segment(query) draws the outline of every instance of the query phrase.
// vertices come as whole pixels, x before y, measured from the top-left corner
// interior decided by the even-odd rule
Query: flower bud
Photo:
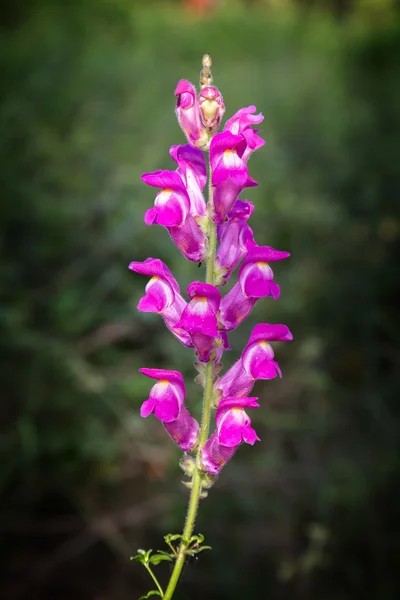
[[[177,97],[176,113],[179,124],[182,130],[187,138],[189,143],[193,146],[200,149],[208,149],[209,145],[209,136],[207,130],[202,122],[196,90],[190,82],[185,80],[180,80],[176,88],[175,93]]]
[[[196,462],[194,458],[188,455],[184,455],[179,461],[179,465],[184,472],[187,476],[193,476],[194,473],[196,468]]]
[[[209,131],[216,132],[220,125],[220,123],[225,111],[225,107],[222,96],[218,89],[213,86],[207,86],[202,89],[199,96],[199,104],[202,123]]]

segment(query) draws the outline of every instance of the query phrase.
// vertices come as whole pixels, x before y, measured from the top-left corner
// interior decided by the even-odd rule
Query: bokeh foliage
[[[230,364],[237,356],[258,321],[283,322],[293,330],[295,342],[276,349],[285,379],[255,386],[263,407],[252,417],[263,444],[240,450],[202,506],[198,525],[214,552],[187,568],[178,598],[279,598],[341,600],[399,597],[399,450],[397,276],[399,167],[398,162],[400,81],[395,72],[400,58],[400,24],[392,3],[369,2],[339,20],[329,12],[264,3],[223,3],[209,15],[188,12],[176,3],[86,2],[67,4],[37,2],[9,8],[1,38],[1,232],[2,466],[1,470],[4,588],[8,598],[131,598],[144,592],[147,584],[127,559],[139,546],[158,544],[167,530],[180,530],[186,497],[176,465],[179,456],[157,423],[137,416],[149,384],[137,376],[138,366],[178,368],[186,375],[189,401],[197,412],[201,390],[192,381],[191,355],[170,336],[156,316],[135,313],[146,280],[127,271],[129,261],[160,256],[172,269],[183,286],[205,273],[182,259],[162,229],[144,227],[142,216],[155,194],[140,182],[141,172],[173,167],[167,148],[184,140],[174,118],[174,86],[179,78],[197,79],[201,56],[206,50],[214,59],[214,77],[224,96],[228,114],[253,102],[264,114],[263,134],[268,144],[251,159],[251,174],[261,185],[247,193],[257,208],[251,223],[258,243],[289,250],[293,257],[275,269],[283,293],[279,303],[266,299],[231,338]]]

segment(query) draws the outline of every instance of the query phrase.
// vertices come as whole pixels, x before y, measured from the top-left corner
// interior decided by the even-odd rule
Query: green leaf
[[[129,558],[132,561],[139,562],[145,565],[149,562],[149,559],[151,554],[153,550],[151,549],[147,551],[146,551],[142,549],[137,550],[138,554]]]
[[[145,553],[145,561],[146,563],[149,562],[150,556],[153,551],[154,550],[150,549]]]
[[[182,535],[180,534],[167,534],[164,538],[167,544],[168,543],[172,541],[175,541],[182,538]]]
[[[197,553],[198,553],[204,550],[212,550],[212,547],[210,546],[204,545],[206,546],[201,546],[201,547],[197,549]]]
[[[147,595],[143,596],[140,597],[139,600],[145,600],[151,597],[152,596],[157,596],[161,597],[161,593],[157,590],[152,590],[148,592]]]
[[[150,563],[156,565],[157,565],[162,561],[172,561],[172,557],[166,553],[161,554],[160,552],[160,554],[156,554],[152,556],[149,560]]]
[[[130,560],[133,561],[138,562],[144,564],[145,562],[145,557],[141,554],[136,554],[138,555],[132,556],[131,555]]]
[[[190,538],[190,543],[197,542],[200,546],[204,540],[205,539],[203,534],[197,534],[199,535],[195,535]]]

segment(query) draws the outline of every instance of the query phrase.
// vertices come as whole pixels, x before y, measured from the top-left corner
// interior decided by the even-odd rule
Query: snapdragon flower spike
[[[251,426],[251,421],[244,409],[260,407],[256,398],[251,398],[247,397],[243,398],[227,397],[222,400],[219,405],[216,414],[216,420],[217,430],[209,439],[203,447],[201,451],[201,462],[204,469],[212,474],[218,474],[229,458],[231,458],[239,445],[243,442],[253,445],[255,442],[260,440],[255,431]]]
[[[208,130],[214,132],[218,130],[220,123],[225,112],[225,107],[222,96],[218,89],[213,86],[207,86],[202,88],[199,97],[199,105],[202,122]]]
[[[193,146],[205,150],[209,148],[209,137],[207,129],[202,122],[198,99],[195,87],[188,80],[180,80],[175,90],[175,95],[177,96],[176,111],[176,115],[180,126],[188,141]]]
[[[154,207],[146,211],[144,220],[147,226],[158,224],[166,227],[174,243],[187,259],[194,262],[199,262],[203,260],[206,250],[206,238],[190,212],[191,202],[183,180],[177,171],[160,170],[142,175],[142,180],[150,186],[162,188],[162,191],[157,194]]]
[[[214,188],[213,199],[213,219],[215,223],[219,224],[223,222],[227,214],[233,206],[240,192],[246,187],[250,187],[259,185],[254,180],[249,177],[247,166],[242,158],[246,148],[246,142],[242,135],[234,135],[228,131],[220,133],[214,136],[211,142],[210,149],[210,159],[212,170],[212,184]]]
[[[275,300],[279,298],[280,292],[279,285],[273,281],[274,274],[268,263],[274,261],[282,260],[290,256],[288,252],[276,250],[267,246],[254,246],[249,249],[238,271],[238,281],[222,300],[220,310],[219,318],[222,328],[228,331],[235,328],[248,316],[258,299],[267,296],[272,296]]]
[[[207,362],[210,358],[211,353],[215,348],[215,343],[219,338],[217,315],[219,308],[221,299],[221,295],[218,289],[212,285],[197,281],[190,284],[186,290],[191,300],[184,310],[180,319],[175,327],[185,330],[190,336],[193,345],[197,351],[200,362]]]
[[[215,384],[215,388],[217,399],[220,397],[233,396],[239,398],[248,394],[252,389],[256,380],[265,380],[275,378],[276,376],[283,377],[278,363],[274,359],[274,352],[270,344],[271,341],[291,341],[293,337],[289,329],[284,325],[278,324],[274,325],[265,323],[261,323],[254,327],[247,344],[240,358]]]
[[[179,285],[166,265],[159,259],[148,258],[143,262],[134,261],[130,263],[129,269],[137,273],[151,277],[145,289],[146,293],[140,300],[138,306],[139,311],[156,313],[161,314],[168,329],[186,346],[192,347],[190,335],[184,330],[177,327],[176,326],[187,303],[181,295]]]
[[[224,221],[218,228],[218,234],[219,246],[216,257],[214,270],[215,280],[215,285],[225,285],[231,275],[250,248],[257,245],[254,239],[253,233],[247,222],[254,210],[254,206],[251,202],[238,199],[228,214],[227,221]]]
[[[246,148],[242,157],[243,160],[246,164],[252,152],[263,146],[265,142],[261,137],[257,135],[259,130],[252,129],[251,125],[260,124],[264,119],[262,113],[257,114],[253,114],[256,110],[256,106],[251,106],[241,109],[227,121],[224,127],[224,131],[228,131],[236,135],[242,135],[246,141]]]
[[[170,154],[174,161],[178,164],[178,168],[176,172],[180,175],[185,185],[186,191],[190,200],[190,206],[189,211],[192,216],[204,216],[206,211],[206,204],[202,192],[207,180],[206,166],[203,152],[193,147],[189,144],[184,145],[175,145],[170,148]]]
[[[184,406],[185,392],[184,380],[180,372],[161,369],[153,369],[143,368],[138,371],[150,378],[158,380],[151,390],[148,399],[143,403],[141,407],[140,413],[142,417],[146,417],[153,413],[159,420],[163,422],[165,428],[175,442],[184,451],[189,453],[197,443],[199,427],[198,423],[190,414]]]

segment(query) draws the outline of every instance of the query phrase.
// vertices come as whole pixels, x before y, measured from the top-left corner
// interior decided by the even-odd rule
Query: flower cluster
[[[287,326],[262,323],[254,328],[239,360],[224,375],[220,376],[222,352],[229,349],[228,332],[238,327],[249,314],[258,300],[266,296],[279,299],[280,289],[275,281],[271,263],[287,258],[290,253],[257,244],[248,221],[254,210],[252,202],[238,198],[245,188],[258,185],[249,175],[248,161],[253,152],[265,144],[256,128],[264,119],[253,106],[241,109],[226,122],[222,132],[218,132],[225,108],[222,96],[207,78],[198,96],[194,87],[189,81],[180,81],[175,91],[177,119],[189,143],[172,147],[169,154],[178,167],[174,170],[160,170],[142,175],[144,183],[159,189],[152,208],[147,211],[144,218],[146,225],[158,224],[166,228],[175,245],[188,260],[195,262],[207,262],[207,282],[195,281],[187,287],[187,300],[182,296],[178,283],[168,268],[160,259],[149,258],[142,262],[132,262],[129,267],[134,272],[149,277],[144,296],[139,301],[138,310],[161,314],[168,329],[184,345],[194,350],[198,375],[196,381],[205,387],[205,401],[215,408],[215,431],[208,437],[208,423],[198,424],[185,406],[185,387],[182,375],[176,371],[142,368],[139,372],[156,381],[141,409],[141,416],[146,417],[151,414],[160,420],[173,440],[185,453],[197,450],[197,468],[215,476],[231,457],[242,442],[253,445],[259,439],[245,410],[259,407],[256,398],[249,396],[256,380],[282,376],[270,342],[291,340],[292,336]],[[202,194],[208,179],[204,151],[209,151],[210,173],[210,196],[208,204]],[[220,290],[227,282],[238,267],[237,281],[223,297]]]

